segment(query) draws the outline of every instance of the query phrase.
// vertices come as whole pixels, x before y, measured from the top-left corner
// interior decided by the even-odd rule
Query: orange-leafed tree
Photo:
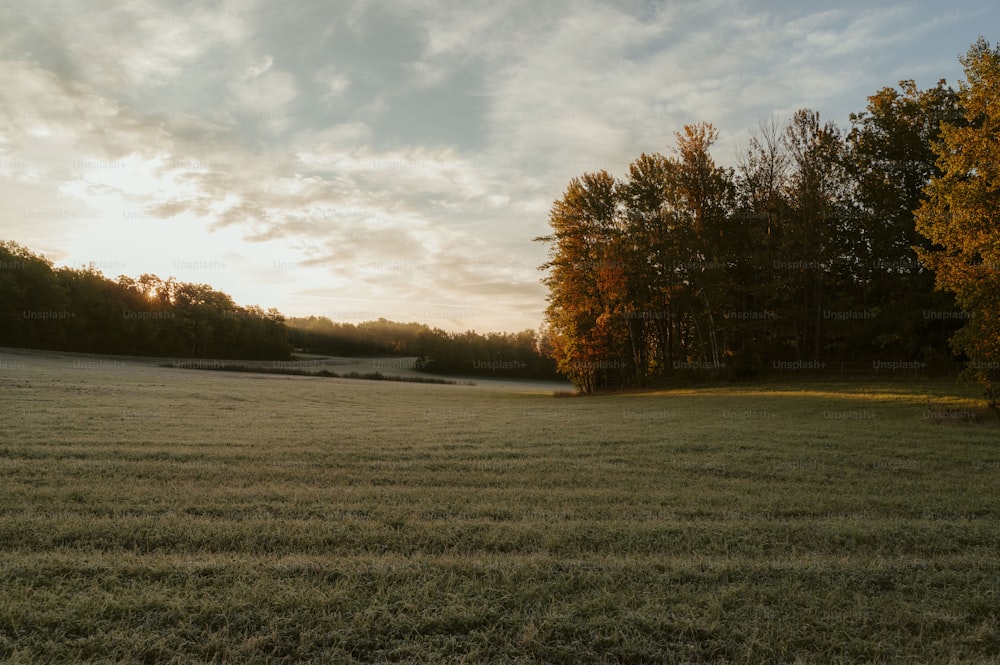
[[[941,173],[930,182],[925,190],[927,198],[916,212],[916,229],[935,245],[933,249],[916,248],[921,261],[935,272],[937,289],[955,292],[956,301],[970,316],[967,323],[952,339],[953,345],[970,358],[970,372],[985,386],[987,399],[994,408],[1000,407],[1000,47],[994,48],[981,37],[961,60],[967,80],[961,83],[959,96],[966,120],[962,125],[946,124],[941,128],[941,139],[935,146]]]
[[[562,198],[555,202],[550,213],[551,234],[538,240],[550,243],[550,260],[541,267],[550,271],[543,281],[549,288],[549,305],[545,314],[557,367],[584,393],[619,386],[621,374],[629,372],[628,356],[623,353],[623,340],[628,338],[615,311],[622,301],[620,294],[624,262],[619,254],[621,243],[621,216],[618,209],[617,182],[605,171],[585,174],[572,180]]]

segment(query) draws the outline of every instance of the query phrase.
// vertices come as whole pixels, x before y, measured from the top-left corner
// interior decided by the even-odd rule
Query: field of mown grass
[[[976,389],[950,383],[864,385],[839,383],[693,389],[648,395],[559,398],[533,388],[433,385],[194,371],[125,360],[7,350],[0,353],[0,662],[278,663],[285,662],[757,663],[761,662],[996,663],[1000,652],[1000,431],[977,406]]]

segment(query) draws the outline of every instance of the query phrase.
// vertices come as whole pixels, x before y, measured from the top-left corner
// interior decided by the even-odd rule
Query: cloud
[[[617,175],[642,151],[667,151],[682,124],[708,119],[723,131],[716,157],[724,163],[759,120],[809,105],[842,124],[876,89],[913,75],[955,78],[957,56],[999,12],[959,0],[942,9],[930,1],[874,7],[859,0],[827,10],[785,1],[658,3],[639,0],[569,2],[406,0],[384,6],[356,0],[306,0],[287,7],[225,0],[183,7],[144,0],[77,5],[66,0],[0,6],[0,193],[8,207],[4,235],[69,261],[117,259],[141,272],[172,271],[176,258],[217,257],[226,270],[177,276],[211,283],[243,300],[286,309],[293,315],[344,310],[345,302],[388,318],[432,317],[448,327],[517,328],[537,326],[546,299],[536,266],[545,260],[545,247],[531,239],[545,233],[548,209],[574,175],[604,167]]]
[[[264,56],[246,67],[228,86],[232,96],[231,113],[237,117],[248,118],[272,134],[283,132],[291,126],[290,105],[297,99],[299,92],[295,76],[289,72],[276,68],[272,57]]]
[[[322,87],[323,91],[322,100],[328,103],[340,97],[347,89],[350,85],[350,78],[343,73],[339,72],[337,68],[332,66],[327,66],[318,71],[315,77],[316,82]]]
[[[199,7],[183,14],[172,11],[162,4],[140,0],[124,3],[107,0],[90,3],[85,9],[73,2],[55,0],[31,6],[15,2],[7,6],[2,15],[4,25],[15,26],[14,36],[7,44],[7,51],[29,56],[59,75],[91,86],[96,89],[136,97],[141,91],[169,85],[186,73],[192,64],[219,42],[230,44],[238,43],[247,34],[239,14],[223,4],[212,7]]]

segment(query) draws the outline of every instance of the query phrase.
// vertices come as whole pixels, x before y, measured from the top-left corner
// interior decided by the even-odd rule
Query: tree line
[[[434,374],[487,376],[530,379],[562,379],[546,346],[546,339],[531,330],[509,333],[450,332],[418,323],[401,323],[381,319],[356,324],[332,321],[328,317],[289,318],[286,322],[291,343],[297,348],[314,353],[349,356],[391,355],[417,357],[417,369]]]
[[[187,283],[148,274],[135,278],[121,276],[113,281],[94,268],[54,268],[51,261],[14,242],[0,241],[0,346],[35,348],[92,353],[173,357],[287,360],[294,350],[341,356],[417,356],[419,368],[429,373],[543,379],[561,378],[544,347],[544,342],[530,329],[519,333],[453,333],[418,323],[399,323],[382,319],[357,324],[334,322],[325,317],[285,318],[278,310],[238,306],[230,296],[207,285]]]
[[[543,281],[549,288],[546,328],[557,367],[584,392],[647,386],[700,372],[749,377],[778,368],[819,369],[834,362],[922,364],[967,358],[984,384],[996,380],[1000,349],[1000,308],[997,152],[1000,55],[981,39],[962,60],[968,80],[956,91],[944,82],[922,91],[910,80],[876,92],[845,132],[810,109],[798,110],[786,123],[768,122],[751,138],[732,169],[717,165],[710,151],[720,134],[709,122],[684,126],[669,154],[640,154],[620,180],[603,170],[573,178],[550,212],[549,256]]]
[[[0,240],[0,345],[92,353],[203,358],[287,359],[291,351],[281,314],[277,310],[238,306],[231,297],[204,284],[187,283],[146,274],[135,279],[123,275],[112,281],[95,268],[54,268],[52,262],[15,243]]]

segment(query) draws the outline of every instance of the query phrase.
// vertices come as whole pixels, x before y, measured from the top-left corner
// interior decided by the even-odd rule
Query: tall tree
[[[736,321],[738,333],[734,342],[734,369],[738,374],[751,375],[765,369],[777,357],[783,355],[786,320],[777,318],[784,303],[788,269],[780,243],[781,231],[790,224],[791,206],[789,199],[791,162],[783,136],[785,127],[773,116],[769,121],[761,124],[739,157],[734,183],[736,190],[736,209],[730,223],[732,236],[737,247],[733,257],[732,278],[738,311],[759,313]]]
[[[681,286],[675,268],[680,259],[677,239],[676,190],[673,186],[676,163],[657,153],[643,154],[630,165],[628,177],[617,189],[624,210],[625,226],[621,255],[626,264],[626,290],[628,302],[623,308],[635,373],[635,383],[668,375],[678,348],[677,319],[675,296]]]
[[[732,310],[733,285],[727,278],[730,259],[735,248],[728,233],[733,200],[732,172],[716,164],[709,151],[719,136],[718,130],[708,122],[685,126],[683,132],[676,132],[675,186],[680,196],[679,215],[686,223],[684,243],[689,253],[683,269],[692,299],[692,316],[700,350],[697,361],[709,367],[718,368],[724,365],[725,329],[725,313]]]
[[[727,270],[737,246],[729,236],[729,220],[733,200],[732,173],[716,164],[709,151],[719,134],[711,124],[701,123],[678,132],[673,156],[643,154],[630,166],[628,180],[618,183],[606,171],[573,179],[563,197],[555,203],[549,220],[554,234],[541,239],[551,243],[548,276],[543,280],[549,287],[547,318],[550,342],[560,367],[583,391],[643,384],[667,376],[677,365],[721,368],[727,355],[726,313],[731,306],[732,285]]]
[[[621,385],[621,374],[631,374],[624,340],[628,338],[622,323],[621,300],[618,296],[623,278],[624,262],[619,252],[621,245],[621,225],[615,179],[605,171],[585,174],[572,180],[562,198],[555,202],[550,214],[551,235],[538,239],[550,243],[550,261],[541,267],[551,271],[542,281],[550,288],[546,316],[558,368],[585,393]]]
[[[866,111],[851,115],[852,128],[847,138],[847,166],[854,182],[859,215],[859,242],[855,247],[860,275],[856,307],[867,310],[878,308],[878,315],[865,325],[865,335],[853,340],[855,348],[868,346],[871,353],[891,349],[909,356],[933,360],[939,349],[946,350],[946,340],[955,330],[954,320],[924,316],[925,311],[952,311],[955,306],[953,295],[934,291],[934,274],[919,263],[914,247],[931,248],[930,242],[915,231],[914,212],[927,196],[922,192],[931,179],[940,175],[933,146],[939,140],[941,124],[961,125],[963,121],[956,92],[942,80],[933,88],[919,90],[911,79],[899,82],[899,89],[886,87],[869,97]]]
[[[784,142],[791,161],[792,171],[788,185],[789,218],[781,233],[782,252],[785,256],[783,265],[788,267],[786,312],[791,326],[791,339],[797,360],[818,361],[824,357],[826,348],[824,311],[835,309],[838,295],[843,287],[852,258],[853,234],[849,231],[851,218],[847,180],[843,167],[843,143],[840,131],[833,122],[821,123],[818,112],[803,109],[796,112],[785,130]]]
[[[945,124],[941,129],[941,140],[935,146],[940,172],[926,187],[927,198],[916,212],[916,229],[935,244],[935,249],[916,248],[921,260],[935,272],[937,288],[955,293],[957,304],[972,316],[953,339],[955,347],[970,357],[972,373],[984,384],[990,404],[1000,408],[1000,137],[1000,47],[994,48],[981,37],[961,60],[967,80],[960,84],[959,98],[964,114],[965,124]]]
[[[67,297],[49,260],[14,242],[0,241],[0,345],[64,349],[71,343],[66,325],[76,313]]]

